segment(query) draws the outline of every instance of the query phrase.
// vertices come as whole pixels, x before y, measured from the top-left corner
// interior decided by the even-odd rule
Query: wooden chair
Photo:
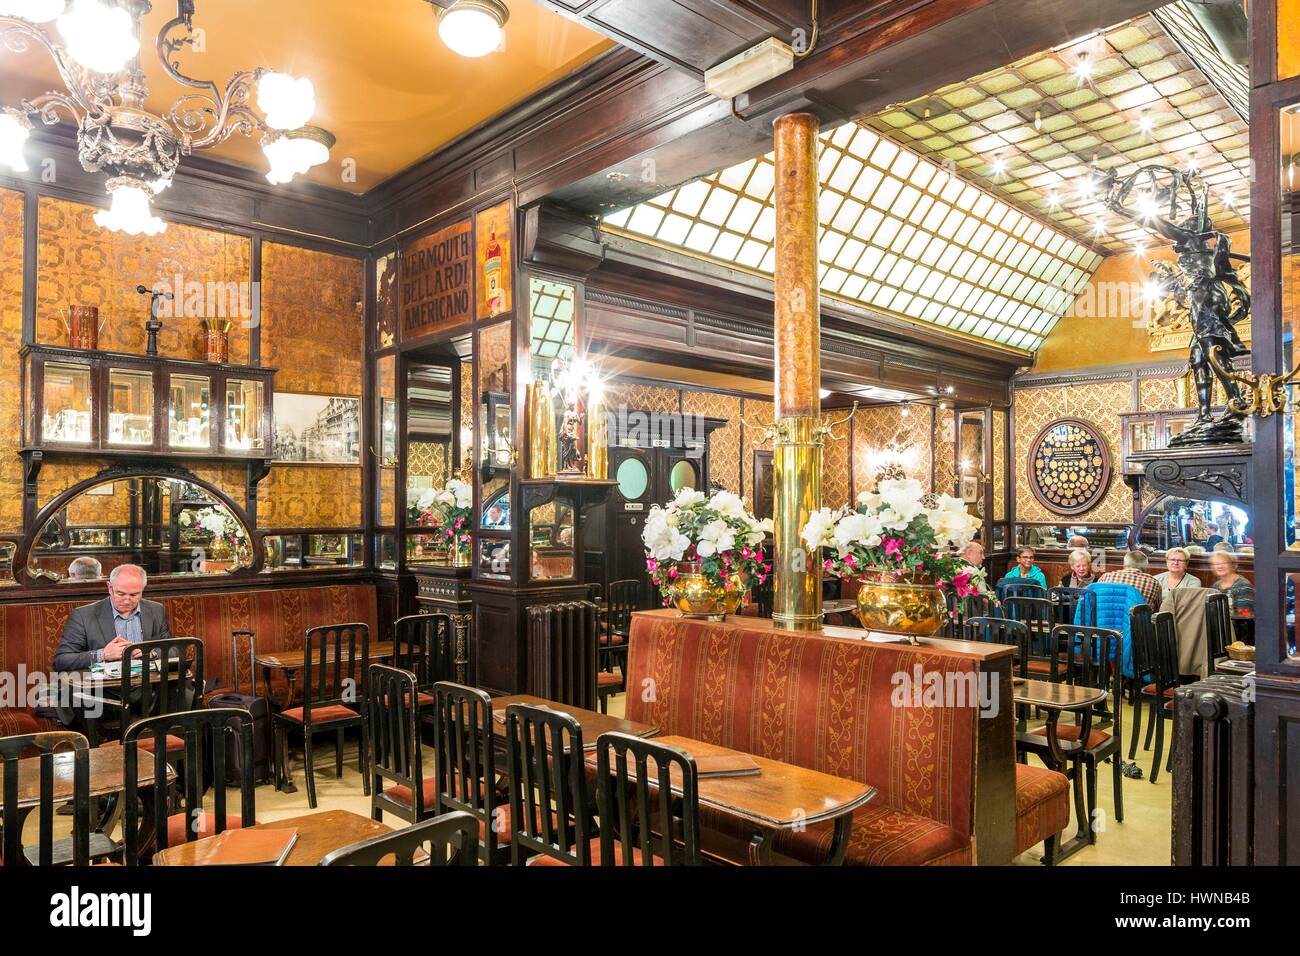
[[[496,769],[497,737],[490,698],[484,691],[445,681],[434,685],[434,738],[435,758],[434,797],[438,814],[459,811],[470,813],[478,822],[477,856],[486,865],[504,864],[509,858],[510,846],[501,836],[509,832],[508,805],[499,792]]]
[[[166,780],[165,740],[174,737],[181,741],[187,767],[202,769],[210,758],[213,771],[214,805],[212,813],[204,810],[203,773],[189,772],[181,790],[180,812],[169,815],[165,787],[153,785],[152,794],[153,851],[255,824],[255,783],[252,772],[253,738],[253,716],[242,708],[208,708],[149,717],[129,727],[124,742],[124,799],[123,830],[126,866],[140,865],[148,845],[148,835],[140,832],[141,803],[138,785],[138,762],[141,751],[154,760],[154,781]],[[241,752],[243,772],[239,775],[240,816],[227,814],[227,735],[235,735]]]
[[[552,865],[559,863],[587,867],[599,858],[586,772],[582,728],[572,715],[547,708],[513,703],[506,708],[505,740],[507,757],[511,862],[518,867],[532,857],[545,856]]]
[[[756,607],[758,616],[764,618],[771,619],[773,612],[773,585],[774,579],[773,575],[767,574],[763,582],[755,584],[751,590],[751,596]]]
[[[116,714],[116,719],[104,723],[103,717],[88,719],[92,745],[118,746],[124,741],[127,730],[133,721],[153,716],[188,711],[200,700],[205,680],[204,658],[205,650],[202,640],[190,637],[173,637],[166,639],[133,643],[124,647],[117,695],[103,699],[106,710]],[[167,748],[178,755],[184,748],[179,740],[167,740]],[[117,739],[104,741],[109,732]],[[152,667],[155,662],[158,666],[155,679]]]
[[[1111,700],[1118,702],[1121,688],[1120,655],[1122,651],[1122,635],[1116,630],[1059,624],[1051,633],[1051,653],[1055,659],[1068,659],[1069,664],[1064,673],[1065,683],[1107,690]],[[1116,822],[1123,822],[1123,807],[1121,753],[1122,731],[1122,706],[1113,705],[1113,724],[1110,730],[1091,727],[1080,756],[1087,769],[1087,805],[1091,821],[1097,805],[1097,776],[1099,763],[1109,759],[1112,765],[1113,794]],[[1079,742],[1080,724],[1066,724],[1057,726],[1058,740]],[[1029,735],[1044,737],[1040,753],[1046,752],[1046,728],[1040,728]]]
[[[1048,590],[1037,583],[1018,577],[1005,577],[995,583],[995,591],[999,600],[1004,602],[1010,597],[1022,597],[1048,599]]]
[[[600,735],[597,741],[597,801],[600,824],[600,866],[677,865],[701,865],[701,851],[697,770],[693,757],[682,751],[623,733],[611,732]],[[651,786],[651,765],[653,761],[655,786]]]
[[[437,866],[449,865],[472,866],[477,865],[477,858],[472,849],[476,841],[478,824],[474,816],[466,812],[453,811],[387,834],[383,834],[331,852],[320,861],[320,866],[376,866],[390,856],[396,866],[424,865]]]
[[[6,867],[33,865],[48,866],[69,862],[75,866],[88,866],[93,853],[90,816],[89,744],[84,735],[70,731],[50,731],[0,738],[0,810],[3,822],[0,862]],[[54,841],[53,824],[56,811],[54,775],[55,753],[71,751],[73,823],[72,835],[68,840]],[[23,847],[24,824],[31,810],[19,808],[20,792],[20,760],[29,757],[39,758],[37,778],[38,814],[38,835],[36,847]],[[117,844],[102,834],[96,834],[98,856],[117,852]]]
[[[965,608],[963,612],[962,602],[950,588],[944,596],[950,613],[945,629],[949,637],[961,639],[965,631],[965,622],[970,619],[979,618],[997,618],[997,604],[989,595],[977,594],[970,595],[965,602]]]
[[[1209,594],[1205,601],[1205,618],[1207,663],[1206,674],[1215,674],[1216,662],[1227,655],[1226,647],[1235,640],[1228,595],[1221,592]]]
[[[1028,677],[1027,668],[1029,649],[1029,634],[1027,626],[1022,622],[1003,618],[991,617],[972,617],[965,620],[961,637],[966,640],[1005,644],[1016,647],[1014,662],[1016,676],[1022,678]],[[1025,705],[1017,705],[1017,731],[1022,732],[1026,729],[1028,709]]]
[[[454,630],[450,615],[444,612],[431,612],[404,616],[397,619],[393,625],[394,645],[393,666],[410,672],[414,675],[418,694],[419,705],[422,710],[432,706],[433,700],[431,689],[436,682],[455,679],[455,653]]]
[[[1160,770],[1163,750],[1165,721],[1173,719],[1173,700],[1175,691],[1180,683],[1177,640],[1175,622],[1171,612],[1157,612],[1152,618],[1152,631],[1149,664],[1153,680],[1142,687],[1139,701],[1134,704],[1135,717],[1143,701],[1147,702],[1149,721],[1144,749],[1150,749],[1153,728],[1155,737],[1155,750],[1150,777],[1152,783],[1156,782]],[[1166,771],[1172,772],[1173,749],[1171,745]]]
[[[1138,739],[1142,724],[1143,688],[1154,675],[1154,630],[1151,608],[1146,604],[1140,604],[1130,608],[1130,634],[1134,679],[1130,687],[1137,691],[1133,695],[1133,716],[1128,757],[1130,761],[1135,759]],[[1144,749],[1150,749],[1149,737]]]
[[[1028,641],[1025,649],[1022,676],[1057,682],[1062,678],[1063,669],[1060,662],[1049,653],[1050,636],[1053,625],[1053,608],[1051,602],[1045,597],[1008,596],[1003,603],[1003,617],[1023,623],[1028,630]]]
[[[382,821],[385,810],[412,825],[436,815],[435,779],[424,777],[419,727],[422,697],[428,696],[429,705],[433,706],[434,696],[420,694],[417,676],[408,670],[373,663],[368,669],[366,711],[370,740],[371,812],[373,820]]]
[[[1086,626],[1096,626],[1096,593],[1086,588],[1078,588],[1059,586],[1050,589],[1048,596],[1053,606],[1055,624],[1065,624],[1072,625],[1076,623]],[[1083,618],[1076,622],[1076,616]]]
[[[301,706],[287,708],[274,715],[277,790],[290,778],[288,746],[288,734],[291,729],[302,730],[309,807],[317,808],[313,756],[313,739],[318,733],[336,732],[336,776],[342,777],[344,731],[355,726],[360,730],[358,766],[363,779],[363,792],[369,796],[369,775],[367,771],[367,722],[364,711],[366,667],[369,650],[369,628],[364,622],[310,627],[304,634],[303,700]]]
[[[630,632],[632,612],[638,609],[641,590],[641,583],[633,578],[610,582],[608,589],[608,600],[606,618],[600,634],[601,671],[612,672],[614,665],[618,664],[620,672],[626,677],[627,643]]]

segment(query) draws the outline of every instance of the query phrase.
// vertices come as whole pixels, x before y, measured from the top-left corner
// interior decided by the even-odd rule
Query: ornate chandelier
[[[238,72],[221,88],[211,81],[193,79],[182,72],[176,56],[184,47],[197,45],[193,27],[195,0],[177,0],[177,14],[160,29],[155,46],[166,75],[194,92],[184,93],[162,117],[143,107],[149,91],[139,61],[141,22],[152,6],[145,0],[0,0],[0,49],[23,54],[34,41],[48,51],[66,87],[0,110],[0,163],[19,172],[28,169],[22,150],[36,116],[48,126],[58,123],[61,111],[77,125],[78,157],[85,171],[106,173],[111,206],[94,217],[100,227],[132,234],[157,234],[167,227],[149,208],[152,196],[169,186],[182,156],[221,144],[236,133],[259,136],[269,164],[268,181],[279,185],[327,160],[334,135],[308,123],[316,107],[312,82],[261,68]],[[40,25],[53,21],[61,41]]]

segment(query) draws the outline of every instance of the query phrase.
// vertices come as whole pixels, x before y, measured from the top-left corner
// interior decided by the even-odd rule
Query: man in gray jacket
[[[113,569],[109,578],[107,598],[72,610],[53,661],[54,671],[74,671],[88,669],[92,663],[119,661],[128,643],[172,638],[163,605],[142,598],[147,582],[147,573],[138,565],[120,565]]]

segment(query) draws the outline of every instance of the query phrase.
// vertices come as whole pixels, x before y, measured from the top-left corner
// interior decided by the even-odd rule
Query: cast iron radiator
[[[527,644],[528,666],[527,693],[584,709],[596,709],[596,697],[598,633],[595,603],[583,601],[531,606],[528,610],[528,627]]]
[[[1174,866],[1252,865],[1254,711],[1253,684],[1238,676],[1215,675],[1176,690],[1174,704],[1172,855]]]

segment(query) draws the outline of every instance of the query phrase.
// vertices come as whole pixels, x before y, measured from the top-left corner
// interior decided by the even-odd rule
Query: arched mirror
[[[253,536],[235,511],[214,494],[193,481],[166,476],[142,475],[105,480],[85,487],[43,520],[27,556],[27,572],[31,577],[57,581],[83,581],[105,579],[116,565],[139,564],[152,576],[167,575],[194,576],[224,574],[252,566],[255,554]]]
[[[1253,532],[1250,513],[1239,504],[1218,500],[1197,500],[1167,496],[1156,501],[1144,514],[1136,535],[1136,543],[1162,553],[1172,547],[1185,547],[1193,554],[1213,551],[1224,546],[1238,554],[1248,555],[1253,553]]]
[[[698,488],[700,484],[698,478],[698,473],[694,465],[689,461],[684,459],[679,461],[672,467],[669,478],[670,488],[674,495],[683,488]]]

